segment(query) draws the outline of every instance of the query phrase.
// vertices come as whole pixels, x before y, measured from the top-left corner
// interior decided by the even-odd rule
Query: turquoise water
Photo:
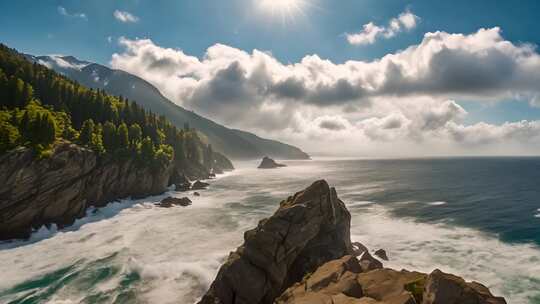
[[[67,230],[59,231],[43,229],[33,235],[31,241],[0,244],[0,303],[193,303],[204,293],[227,254],[242,242],[243,231],[255,226],[260,219],[273,214],[280,200],[323,177],[335,187],[352,214],[351,233],[353,240],[362,242],[372,249],[385,248],[391,259],[385,266],[418,270],[428,272],[436,268],[486,283],[497,295],[504,295],[510,303],[540,303],[540,186],[540,158],[461,158],[456,159],[340,160],[288,161],[288,167],[275,170],[257,170],[255,162],[236,163],[238,170],[214,180],[210,188],[199,197],[190,197],[195,203],[187,208],[158,209],[153,204],[167,195],[185,196],[172,191],[165,195],[135,201],[125,200],[98,210],[89,210],[88,216]]]

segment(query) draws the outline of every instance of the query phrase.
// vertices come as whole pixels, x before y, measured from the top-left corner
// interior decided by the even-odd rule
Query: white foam
[[[529,303],[529,297],[540,295],[540,248],[533,245],[512,245],[501,242],[493,235],[485,234],[473,229],[447,226],[443,224],[430,224],[418,223],[411,220],[393,218],[389,215],[389,211],[380,205],[372,205],[370,212],[359,214],[353,214],[351,231],[352,239],[359,241],[372,250],[382,248],[386,250],[391,260],[384,265],[397,269],[405,269],[422,271],[428,273],[436,268],[462,276],[468,280],[475,280],[486,284],[495,294],[505,296],[509,303]]]
[[[136,201],[126,200],[106,207],[77,222],[74,229],[55,231],[47,237],[47,230],[34,234],[35,240],[14,246],[0,245],[1,290],[79,262],[78,267],[87,267],[93,261],[117,253],[112,262],[124,270],[94,288],[101,290],[113,290],[119,286],[123,274],[135,271],[140,274],[142,280],[136,287],[137,296],[148,303],[194,303],[206,290],[229,252],[242,243],[244,231],[256,226],[258,220],[273,213],[279,201],[324,174],[326,168],[320,169],[310,163],[297,168],[292,166],[274,171],[263,171],[255,169],[257,162],[237,165],[239,169],[213,182],[208,191],[201,191],[201,197],[193,197],[191,193],[179,193],[172,191],[164,195]],[[377,204],[357,199],[349,204],[345,198],[358,190],[378,186],[370,184],[343,190],[337,186],[339,195],[352,209],[351,234],[353,239],[361,242],[373,250],[381,248],[387,250],[390,260],[386,266],[429,272],[436,267],[489,285],[496,294],[506,296],[509,303],[516,304],[530,303],[527,297],[540,294],[540,249],[531,245],[511,245],[500,242],[496,236],[484,234],[472,229],[418,223],[411,220],[393,218],[383,202]],[[193,200],[193,205],[187,208],[158,208],[152,204],[167,195],[188,196]],[[69,287],[54,296],[54,300],[79,303],[78,299],[89,291],[70,283]],[[270,201],[259,198],[261,196],[273,197]],[[0,302],[10,302],[1,296]],[[289,181],[282,176],[293,176]],[[300,180],[294,176],[302,176],[305,180]]]
[[[435,202],[431,202],[427,204],[433,206],[439,206],[448,204],[446,203],[448,202],[441,201],[437,201]]]

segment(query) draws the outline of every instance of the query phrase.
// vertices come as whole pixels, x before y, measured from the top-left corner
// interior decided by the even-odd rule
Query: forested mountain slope
[[[69,225],[90,206],[98,206],[119,198],[130,196],[144,196],[164,192],[168,186],[181,180],[184,174],[192,178],[207,178],[212,174],[233,168],[231,162],[199,137],[199,133],[187,124],[181,129],[176,127],[163,116],[159,116],[124,98],[110,95],[101,90],[89,89],[37,63],[32,63],[14,50],[0,44],[0,239],[27,236],[31,229],[50,224]]]
[[[296,147],[276,141],[261,138],[251,133],[225,127],[177,105],[166,98],[150,83],[132,74],[119,70],[114,70],[98,64],[82,61],[70,56],[36,56],[26,55],[30,59],[47,66],[88,87],[104,90],[113,95],[120,95],[135,101],[145,108],[159,114],[165,115],[175,126],[180,127],[187,123],[203,133],[216,150],[222,152],[230,158],[259,158],[267,155],[274,158],[283,159],[308,159],[310,156]]]

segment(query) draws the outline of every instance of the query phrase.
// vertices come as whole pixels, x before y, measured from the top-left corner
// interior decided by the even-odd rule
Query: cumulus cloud
[[[168,97],[175,102],[226,125],[246,129],[281,139],[313,144],[313,139],[349,140],[373,142],[406,141],[419,143],[434,140],[470,147],[481,144],[491,144],[503,141],[528,142],[536,140],[537,122],[519,122],[497,125],[483,123],[466,126],[462,122],[467,113],[456,101],[461,99],[491,103],[502,100],[527,99],[533,104],[537,104],[540,93],[540,56],[532,45],[516,45],[504,39],[498,27],[481,30],[467,35],[442,32],[427,33],[419,44],[372,61],[350,61],[338,64],[315,55],[306,56],[297,63],[284,64],[267,52],[256,50],[249,52],[221,44],[210,46],[202,58],[188,55],[181,50],[161,47],[147,39],[119,39],[123,52],[112,55],[111,65],[146,79],[155,85]],[[414,24],[403,16],[400,26],[407,28]]]
[[[115,10],[113,14],[114,17],[119,21],[123,23],[135,23],[139,21],[139,18],[136,16],[126,11]]]
[[[86,20],[87,18],[86,14],[82,13],[71,13],[67,11],[67,9],[62,6],[58,6],[57,9],[58,13],[61,15],[68,17],[70,17],[84,19]]]
[[[395,36],[399,33],[405,30],[411,30],[415,28],[420,18],[410,11],[406,10],[399,15],[398,17],[392,18],[386,26],[381,26],[377,25],[372,22],[363,25],[363,28],[361,32],[346,35],[348,42],[353,45],[359,45],[374,44],[376,40],[382,37],[387,38],[391,38]]]

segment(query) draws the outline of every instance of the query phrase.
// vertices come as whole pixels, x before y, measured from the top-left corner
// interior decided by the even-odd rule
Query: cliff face
[[[282,202],[277,212],[271,217],[260,222],[257,228],[246,232],[244,244],[231,254],[220,270],[210,289],[200,302],[202,304],[213,304],[217,303],[228,304],[244,303],[257,304],[269,304],[291,284],[300,280],[305,274],[313,271],[326,262],[352,253],[353,249],[350,240],[350,215],[345,206],[337,197],[335,190],[323,181],[318,181],[311,186]]]
[[[487,287],[477,282],[465,282],[462,278],[435,270],[430,274],[404,270],[398,271],[383,267],[382,263],[373,257],[364,245],[350,242],[350,215],[345,206],[338,198],[334,189],[329,187],[325,181],[317,181],[305,190],[297,193],[281,203],[279,208],[273,216],[260,222],[256,229],[245,232],[245,243],[232,253],[220,269],[215,280],[198,304],[363,304],[506,304],[504,298],[493,296]]]
[[[30,149],[18,149],[0,157],[0,228],[0,240],[28,237],[33,228],[54,223],[61,227],[71,225],[78,218],[84,215],[87,208],[91,206],[100,207],[113,200],[128,197],[141,197],[163,193],[169,185],[175,181],[173,173],[178,170],[171,166],[162,170],[156,170],[138,165],[132,160],[121,161],[110,159],[101,159],[92,151],[70,143],[61,143],[56,146],[52,155],[44,159],[36,159]],[[208,177],[208,170],[196,167],[188,170],[187,174],[193,177],[203,178]]]

